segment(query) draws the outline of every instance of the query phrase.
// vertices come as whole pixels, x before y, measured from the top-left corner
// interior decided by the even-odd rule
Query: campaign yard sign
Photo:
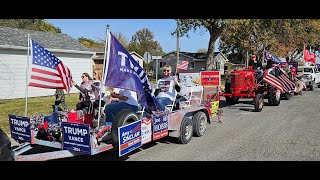
[[[153,139],[154,141],[162,138],[168,136],[168,121],[169,117],[168,114],[164,115],[165,114],[159,114],[161,115],[156,115],[152,117],[153,125]]]
[[[62,124],[62,130],[63,140],[62,145],[64,150],[69,150],[79,152],[86,154],[91,154],[90,137],[89,125],[87,124],[80,124],[64,122]]]
[[[138,148],[142,145],[141,128],[141,120],[118,128],[119,146],[119,156],[121,156],[130,152]]]
[[[201,85],[204,86],[220,86],[221,84],[220,71],[202,71],[200,72],[201,80]]]
[[[9,120],[11,135],[11,137],[17,141],[31,142],[31,137],[30,122],[30,118],[26,117],[19,116],[13,115],[9,115]]]
[[[152,129],[151,124],[152,126],[152,120],[148,118],[142,118],[141,131],[142,141],[142,145],[147,143],[151,141],[152,139]]]

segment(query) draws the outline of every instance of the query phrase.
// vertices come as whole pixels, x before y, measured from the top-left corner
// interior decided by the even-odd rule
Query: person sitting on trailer
[[[111,94],[110,102],[109,104],[105,106],[105,111],[104,111],[106,118],[106,126],[111,125],[116,116],[121,110],[128,109],[133,110],[131,111],[136,112],[138,111],[138,107],[137,94],[136,92],[124,89],[116,88],[115,87],[113,91]]]
[[[176,86],[179,86],[178,79],[176,76],[171,76],[171,69],[172,69],[170,65],[166,65],[163,70],[164,72],[164,77],[159,80],[158,80],[156,89],[154,94],[158,103],[160,107],[160,111],[165,111],[165,107],[166,105],[170,105],[173,103],[174,99],[176,96]]]

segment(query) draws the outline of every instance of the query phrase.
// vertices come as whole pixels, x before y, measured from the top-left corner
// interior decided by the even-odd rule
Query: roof
[[[29,33],[31,38],[42,46],[49,49],[71,50],[76,51],[90,51],[91,53],[91,50],[87,48],[75,39],[65,34],[61,33],[44,32],[24,29],[6,27],[0,26],[0,45],[14,47],[27,47],[27,41],[28,35]]]
[[[206,60],[207,53],[196,53],[184,52],[180,52],[178,53],[189,57],[190,57],[194,59],[202,60]],[[214,57],[215,57],[221,52],[214,52]],[[176,51],[172,51],[174,52],[170,52],[163,56],[165,56],[169,54],[176,53]]]

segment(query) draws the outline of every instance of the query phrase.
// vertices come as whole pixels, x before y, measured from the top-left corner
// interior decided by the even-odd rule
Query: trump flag
[[[126,89],[137,92],[137,95],[140,91],[141,95],[141,100],[144,106],[148,108],[153,111],[158,110],[158,105],[153,93],[151,84],[143,68],[139,65],[137,61],[132,58],[132,57],[116,38],[109,32],[108,50],[106,61],[107,61],[106,66],[105,80],[104,85],[110,87]]]
[[[70,71],[68,67],[63,64],[58,58],[38,44],[35,41],[31,40],[31,58],[32,56],[31,74],[29,86],[51,89],[65,89],[69,93],[72,86],[71,81],[72,76]]]

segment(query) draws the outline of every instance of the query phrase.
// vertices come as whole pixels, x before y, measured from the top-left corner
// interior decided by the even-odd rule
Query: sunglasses
[[[170,70],[164,70],[164,72],[170,72]]]
[[[86,76],[81,76],[81,78],[84,78]]]

